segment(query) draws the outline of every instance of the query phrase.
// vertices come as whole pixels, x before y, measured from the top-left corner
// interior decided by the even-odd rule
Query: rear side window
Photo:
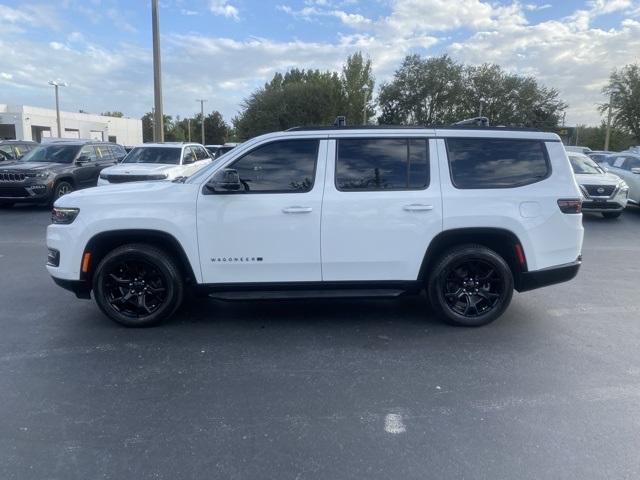
[[[295,140],[291,141],[279,141],[260,146],[251,151],[235,162],[229,167],[236,170],[244,187],[244,193],[299,193],[308,192],[313,188],[319,144],[318,140]]]
[[[390,190],[425,189],[429,183],[428,154],[428,144],[426,139],[408,138],[378,138],[376,139],[339,139],[337,146],[336,188],[341,191],[367,191],[384,189]]]
[[[491,188],[511,188],[527,185],[540,181],[549,176],[550,168],[545,149],[542,142],[533,140],[505,139],[452,138],[446,140],[452,182],[458,189]]]

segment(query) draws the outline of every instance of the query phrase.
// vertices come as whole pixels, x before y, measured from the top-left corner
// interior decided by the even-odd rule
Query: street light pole
[[[191,142],[191,130],[190,125],[191,117],[187,117],[188,125],[188,141]]]
[[[486,100],[484,97],[481,97],[479,100],[480,104],[479,109],[479,117],[482,117],[483,106]]]
[[[154,115],[154,141],[160,142],[164,142],[164,121],[163,116],[162,93],[161,64],[159,37],[158,0],[152,0],[152,24],[153,46],[153,60],[154,82],[154,102],[155,106]]]
[[[204,102],[208,102],[208,100],[203,98],[199,99],[196,99],[197,102],[200,102],[201,106],[201,115],[202,123],[201,128],[202,132],[202,145],[205,145],[205,138],[204,117],[204,108],[203,106]]]
[[[59,86],[67,86],[65,82],[59,83],[55,81],[48,81],[49,85],[53,85],[55,89],[56,114],[57,124],[57,128],[58,138],[61,138],[61,122],[60,118],[59,99],[59,95],[58,90]]]
[[[369,89],[368,85],[364,85],[362,88],[364,93],[364,97],[363,116],[363,125],[367,125],[367,107],[368,93]]]
[[[605,138],[604,151],[608,151],[609,146],[610,134],[610,130],[612,110],[612,106],[613,98],[614,94],[620,93],[620,89],[615,87],[610,89],[609,94],[610,92],[610,100],[608,108],[608,115],[606,133]]]

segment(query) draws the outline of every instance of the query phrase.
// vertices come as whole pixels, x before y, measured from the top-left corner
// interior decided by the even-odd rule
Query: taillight
[[[581,213],[582,199],[558,199],[557,203],[561,211],[566,214],[577,214]]]

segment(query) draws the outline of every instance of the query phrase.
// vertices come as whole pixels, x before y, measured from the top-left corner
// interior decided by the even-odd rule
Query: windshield
[[[179,165],[180,163],[182,148],[154,147],[145,147],[143,146],[134,148],[125,158],[121,163],[129,163],[158,164]]]
[[[576,174],[601,174],[605,173],[597,163],[587,156],[582,154],[573,154],[569,156],[569,158],[575,175]]]
[[[75,146],[65,145],[47,145],[37,147],[26,154],[22,157],[21,162],[48,162],[65,164],[67,163],[71,163],[75,157],[80,147],[76,145]]]

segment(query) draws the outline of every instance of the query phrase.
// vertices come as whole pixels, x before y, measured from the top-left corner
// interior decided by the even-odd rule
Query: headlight
[[[52,211],[51,219],[52,223],[59,224],[71,224],[75,219],[79,213],[80,209],[78,208],[70,208],[54,207]]]
[[[30,178],[45,178],[49,176],[49,172],[41,172],[37,173],[27,173],[26,172],[25,177]]]

